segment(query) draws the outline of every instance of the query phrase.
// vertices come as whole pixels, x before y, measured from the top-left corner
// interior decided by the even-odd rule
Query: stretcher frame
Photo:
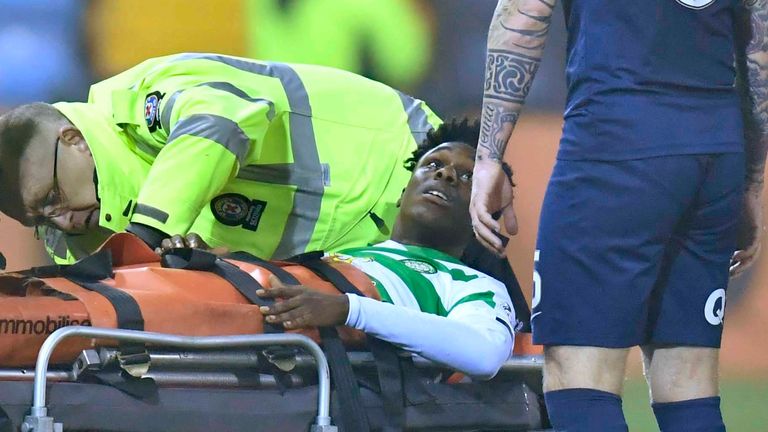
[[[124,342],[137,342],[150,344],[156,347],[206,350],[215,349],[249,348],[275,346],[302,348],[306,354],[296,356],[295,366],[314,368],[317,375],[317,413],[309,432],[337,432],[338,428],[333,423],[330,415],[331,393],[330,371],[327,358],[318,344],[308,337],[300,334],[264,334],[204,337],[190,337],[142,331],[76,326],[60,328],[50,335],[40,349],[37,359],[34,373],[22,368],[0,368],[0,380],[33,381],[33,397],[29,415],[25,416],[21,432],[63,432],[64,425],[48,415],[46,404],[46,387],[49,381],[76,381],[80,372],[88,367],[89,362],[98,363],[106,358],[115,357],[115,348],[102,348],[100,354],[93,350],[84,350],[71,370],[50,370],[49,365],[51,355],[60,342],[72,337],[83,337]],[[181,363],[188,365],[200,364],[215,365],[224,368],[231,365],[245,366],[256,362],[256,357],[248,353],[220,351],[214,354],[207,353],[182,359]],[[522,373],[540,374],[543,366],[543,357],[536,355],[514,356],[504,363],[499,373]],[[180,359],[177,355],[152,352],[150,356],[154,366],[178,364]],[[366,352],[349,352],[348,356],[353,367],[373,363],[373,356]],[[434,363],[416,356],[413,361],[417,368],[436,367]],[[227,385],[226,375],[217,375],[210,380],[213,385]],[[173,377],[160,375],[158,381],[173,381]],[[277,384],[266,382],[267,386]]]
[[[335,432],[339,429],[331,424],[330,409],[330,371],[327,359],[319,346],[307,336],[296,334],[270,334],[200,337],[189,337],[138,331],[77,326],[72,326],[56,330],[46,339],[39,352],[34,372],[33,398],[30,415],[26,417],[22,426],[22,432],[63,432],[63,425],[47,415],[46,398],[47,373],[51,356],[57,345],[64,340],[74,336],[117,340],[123,342],[139,342],[173,347],[203,349],[208,348],[247,347],[271,345],[298,346],[309,352],[316,362],[318,379],[318,412],[310,432]]]

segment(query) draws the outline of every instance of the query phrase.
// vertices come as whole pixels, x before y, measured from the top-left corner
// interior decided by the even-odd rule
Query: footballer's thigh
[[[646,341],[650,297],[659,274],[666,244],[696,196],[705,168],[701,159],[694,156],[670,156],[637,160],[604,162],[588,161],[558,161],[547,189],[540,222],[535,265],[532,322],[534,343],[546,345],[545,373],[549,389],[582,387],[603,389],[615,393],[620,392],[627,349]]]
[[[743,199],[743,154],[723,154],[708,156],[706,174],[696,199],[675,231],[665,253],[659,279],[651,296],[647,340],[643,349],[650,388],[654,402],[670,402],[710,397],[718,395],[718,356],[725,312],[730,260],[735,249],[738,225]]]

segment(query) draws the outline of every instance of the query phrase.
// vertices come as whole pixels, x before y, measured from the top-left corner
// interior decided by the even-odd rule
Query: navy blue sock
[[[711,397],[666,403],[653,403],[652,407],[658,423],[661,432],[725,432],[726,429],[722,419],[720,408],[720,397]]]
[[[618,395],[600,390],[581,388],[545,392],[544,396],[550,421],[554,429],[559,432],[627,432],[628,428],[622,410],[622,400]]]

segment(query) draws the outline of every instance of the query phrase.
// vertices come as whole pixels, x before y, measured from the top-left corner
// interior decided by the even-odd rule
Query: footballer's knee
[[[718,382],[718,363],[719,349],[702,347],[656,346],[645,346],[643,350],[646,377],[650,388],[652,401],[659,403],[673,402],[712,397],[719,395]]]
[[[544,391],[551,391],[575,388],[584,388],[600,390],[619,395],[621,395],[628,349],[618,349],[595,347],[571,346],[546,346],[544,352],[545,357],[544,372]]]

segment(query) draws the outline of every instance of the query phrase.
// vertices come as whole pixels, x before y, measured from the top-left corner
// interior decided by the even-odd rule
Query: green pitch
[[[725,422],[729,431],[744,432],[763,432],[768,431],[768,377],[754,379],[744,378],[732,378],[724,379],[721,385],[722,403],[721,405]],[[626,381],[623,399],[623,406],[630,432],[658,432],[658,428],[648,402],[647,386],[642,377],[632,377]]]

